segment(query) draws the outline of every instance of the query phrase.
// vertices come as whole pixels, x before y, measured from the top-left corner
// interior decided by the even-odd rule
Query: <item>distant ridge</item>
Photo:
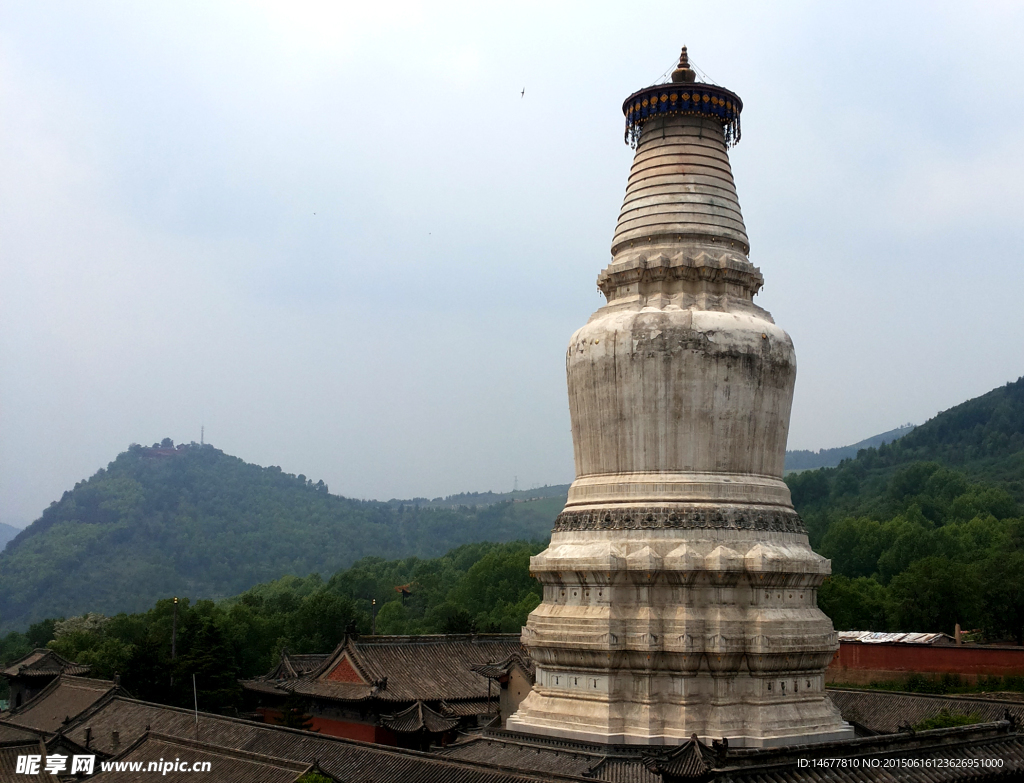
[[[19,534],[21,530],[5,523],[0,522],[0,551],[3,551],[9,541]]]
[[[785,457],[785,471],[815,469],[825,467],[836,467],[842,460],[855,458],[860,450],[870,448],[877,448],[884,443],[891,443],[914,430],[916,425],[912,424],[906,424],[890,431],[873,436],[851,445],[815,451],[805,450],[799,450],[787,451]]]
[[[406,500],[392,499],[387,502],[391,505],[417,505],[422,507],[443,508],[465,507],[469,508],[507,502],[527,502],[537,500],[553,498],[566,498],[570,484],[563,485],[548,485],[527,490],[518,490],[506,493],[496,493],[491,491],[462,493],[433,499],[417,498]]]

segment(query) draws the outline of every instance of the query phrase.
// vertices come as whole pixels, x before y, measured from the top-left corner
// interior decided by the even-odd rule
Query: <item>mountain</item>
[[[945,411],[891,443],[867,449],[836,467],[805,471],[787,476],[794,504],[808,526],[812,545],[816,545],[832,522],[841,518],[860,515],[875,518],[890,516],[902,505],[907,505],[935,472],[932,466],[941,466],[948,471],[941,474],[951,486],[963,480],[984,485],[992,494],[1012,503],[1024,502],[1024,381],[1024,377]],[[949,478],[951,468],[961,479]],[[925,513],[929,510],[918,503]]]
[[[6,547],[7,543],[20,533],[20,529],[4,523],[0,523],[0,552]]]
[[[283,472],[280,468],[250,465],[209,445],[191,444],[165,448],[134,445],[107,466],[66,493],[0,554],[0,631],[18,628],[47,617],[69,616],[89,611],[107,614],[145,610],[160,598],[176,595],[215,599],[239,593],[254,585],[290,574],[333,573],[366,556],[390,558],[438,556],[456,546],[477,541],[546,540],[562,502],[555,498],[472,507],[463,505],[441,508],[350,499],[330,494],[326,484]]]
[[[785,471],[815,469],[825,467],[836,467],[842,460],[855,458],[860,450],[871,448],[876,448],[886,443],[890,443],[912,431],[916,425],[907,424],[890,431],[876,435],[851,445],[815,451],[805,450],[787,451],[785,457]]]

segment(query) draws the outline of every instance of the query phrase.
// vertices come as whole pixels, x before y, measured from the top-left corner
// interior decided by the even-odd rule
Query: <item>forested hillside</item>
[[[218,599],[286,574],[333,573],[368,555],[387,558],[435,556],[466,542],[546,539],[560,506],[557,501],[507,502],[481,507],[426,508],[412,504],[354,500],[330,494],[324,483],[247,463],[207,445],[174,446],[166,441],[163,447],[134,446],[53,504],[0,554],[0,629],[21,628],[47,617],[143,610],[161,598],[177,595]]]
[[[1024,501],[1024,377],[941,413],[896,441],[878,448],[865,450],[854,459],[842,462],[837,468],[802,472],[787,477],[795,505],[809,528],[812,545],[819,544],[830,522],[852,515],[891,516],[899,510],[901,501],[896,495],[913,494],[914,486],[889,488],[890,482],[898,469],[919,462],[936,462],[958,471],[968,478],[998,488],[1020,501]]]
[[[370,556],[325,579],[316,574],[304,577],[290,576],[257,586],[222,602],[180,599],[176,661],[170,660],[173,601],[165,597],[143,612],[108,617],[96,613],[65,619],[48,619],[35,624],[25,633],[11,632],[0,638],[0,665],[11,662],[36,647],[49,646],[71,660],[92,665],[94,676],[110,678],[117,672],[128,691],[142,699],[187,706],[193,703],[191,674],[195,674],[201,709],[224,710],[238,706],[241,693],[236,680],[267,673],[284,647],[293,653],[327,653],[334,649],[348,628],[367,635],[373,628],[372,600],[377,600],[376,631],[383,634],[416,633],[518,632],[530,611],[540,603],[541,585],[529,576],[529,558],[544,546],[539,543],[514,542],[503,544],[468,544],[433,559],[408,558],[390,561]],[[177,688],[169,684],[173,673]]]
[[[954,625],[980,630],[985,638],[1024,640],[1024,378],[942,413],[891,445],[870,449],[832,469],[809,471],[787,477],[795,505],[808,526],[814,548],[833,561],[833,576],[821,590],[820,603],[839,629],[952,632]]]

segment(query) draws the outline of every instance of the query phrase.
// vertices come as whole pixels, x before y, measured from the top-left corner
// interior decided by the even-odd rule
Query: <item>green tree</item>
[[[377,613],[376,628],[378,634],[401,634],[405,633],[408,621],[407,611],[401,602],[396,600],[387,603],[380,607]]]
[[[980,563],[979,571],[982,585],[983,625],[991,636],[999,638],[1007,635],[1013,637],[1018,645],[1024,645],[1024,552],[995,550]]]
[[[884,631],[888,629],[888,621],[886,613],[887,595],[886,588],[870,577],[860,577],[853,579],[843,575],[835,575],[825,580],[818,592],[818,606],[832,619],[834,627],[838,630]]]
[[[223,712],[237,705],[241,694],[238,678],[238,669],[234,653],[225,642],[221,632],[210,618],[200,618],[198,627],[187,644],[187,653],[177,660],[174,667],[177,686],[177,700],[179,704],[188,705],[193,703],[193,679],[200,709],[213,712]]]
[[[982,599],[981,588],[975,569],[971,566],[953,562],[944,557],[928,557],[912,563],[907,570],[895,577],[890,584],[887,612],[892,630],[911,632],[943,632],[952,634],[956,622],[966,626],[973,625],[979,618]]]

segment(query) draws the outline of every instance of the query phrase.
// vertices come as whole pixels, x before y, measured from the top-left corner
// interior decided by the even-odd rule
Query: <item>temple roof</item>
[[[287,650],[283,650],[279,664],[276,668],[266,675],[266,679],[274,680],[295,678],[315,670],[319,667],[329,658],[331,654],[304,654],[296,655],[290,654]]]
[[[411,781],[430,781],[434,783],[521,783],[548,780],[557,781],[578,779],[561,775],[538,775],[489,763],[444,758],[437,755],[401,749],[206,713],[198,712],[198,729],[194,710],[159,705],[115,695],[79,717],[65,732],[67,739],[84,746],[86,730],[90,729],[91,749],[104,759],[118,752],[113,743],[113,734],[117,731],[121,749],[132,745],[148,732],[180,738],[195,738],[197,731],[202,742],[218,748],[261,754],[278,759],[317,764],[325,773],[341,780],[359,783],[407,783]]]
[[[967,695],[941,695],[831,688],[827,691],[834,704],[840,709],[844,720],[860,725],[874,732],[885,733],[897,732],[901,726],[914,725],[935,716],[944,710],[954,714],[976,715],[980,721],[1000,721],[1008,716],[1024,727],[1024,703],[1012,700],[1005,700]]]
[[[264,677],[242,683],[247,690],[265,693],[295,694],[340,701],[364,701],[372,699],[388,702],[448,702],[486,700],[489,694],[487,678],[473,670],[476,666],[506,662],[514,655],[523,656],[519,634],[497,634],[493,635],[450,635],[345,637],[333,653],[314,666],[313,655],[301,663],[308,668],[301,672],[290,655]]]
[[[481,675],[490,679],[501,679],[508,676],[514,668],[519,668],[531,683],[535,680],[536,666],[531,657],[523,651],[515,651],[500,661],[483,664],[474,664],[470,668]]]
[[[56,738],[84,747],[87,730],[91,741],[89,748],[103,759],[118,754],[124,759],[147,742],[164,742],[162,757],[184,756],[185,745],[214,754],[231,764],[264,763],[280,770],[279,760],[308,765],[318,763],[323,772],[340,780],[362,783],[404,783],[411,780],[428,780],[437,783],[518,783],[522,781],[602,780],[611,783],[672,783],[676,781],[719,783],[809,783],[813,781],[939,783],[962,779],[963,768],[956,763],[900,769],[896,775],[888,768],[830,769],[799,766],[803,759],[897,758],[948,760],[1003,760],[999,772],[1010,779],[1024,771],[1024,738],[1009,721],[817,744],[763,749],[731,749],[693,742],[678,748],[600,745],[497,731],[478,735],[431,755],[204,713],[195,714],[192,710],[149,704],[114,694],[83,712]],[[218,776],[217,780],[241,780],[247,778]],[[247,780],[264,780],[258,773]],[[193,743],[197,732],[202,744]]]
[[[53,651],[45,648],[38,648],[0,671],[0,675],[10,678],[25,677],[53,677],[61,674],[78,675],[87,675],[91,670],[91,666],[75,663],[67,660]]]
[[[700,779],[706,777],[715,766],[716,754],[710,747],[699,741],[697,736],[693,735],[690,740],[674,748],[660,757],[645,757],[644,762],[646,767],[661,776],[668,775],[679,778]]]
[[[502,731],[489,731],[437,751],[441,755],[467,760],[488,759],[493,763],[548,774],[564,774],[616,783],[797,783],[828,780],[846,783],[942,783],[963,780],[964,766],[954,761],[979,759],[978,769],[996,769],[1009,780],[1024,772],[1024,736],[1017,733],[1011,722],[1000,722],[804,745],[793,745],[760,749],[729,749],[727,745],[716,742],[711,746],[693,738],[679,747],[661,748],[636,745],[602,745]],[[869,758],[933,759],[938,763],[892,769],[884,766],[872,767],[859,762],[815,768],[812,759],[865,759]],[[992,761],[1002,759],[1002,767],[984,767],[982,759]]]
[[[0,723],[0,745],[33,742],[38,742],[39,738],[46,733],[35,731],[21,727],[13,726]]]
[[[115,758],[119,761],[148,763],[157,759],[186,759],[190,765],[209,761],[211,777],[220,783],[294,783],[313,767],[312,763],[291,761],[248,751],[238,751],[184,738],[148,732]],[[89,780],[97,782],[126,783],[153,781],[154,773],[142,771],[135,773],[119,771],[98,774]],[[162,773],[159,780],[169,783],[177,781],[195,781],[196,774],[191,768],[187,771],[173,771]]]
[[[646,768],[637,747],[622,747],[599,745],[536,735],[529,735],[504,731],[497,731],[470,736],[437,751],[438,755],[470,761],[485,761],[507,767],[526,770],[540,774],[563,775],[624,783],[661,783],[661,776]]]
[[[381,725],[395,732],[404,733],[423,731],[434,733],[440,733],[452,730],[459,725],[459,719],[450,715],[445,715],[435,711],[421,701],[416,701],[413,705],[398,713],[381,717]]]
[[[20,707],[4,714],[3,724],[50,733],[55,732],[108,695],[122,690],[113,681],[62,675]]]
[[[15,781],[27,783],[57,783],[58,777],[46,772],[41,763],[39,773],[34,775],[19,773],[17,766],[19,756],[33,754],[38,755],[43,752],[37,741],[37,743],[0,745],[0,781]]]

